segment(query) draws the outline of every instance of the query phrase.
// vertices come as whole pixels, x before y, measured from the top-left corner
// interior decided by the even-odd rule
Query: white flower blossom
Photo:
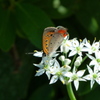
[[[82,56],[82,52],[84,47],[84,40],[81,42],[79,42],[76,38],[72,40],[72,46],[70,48],[71,52],[69,53],[69,57],[74,56],[76,54],[80,55],[81,56]]]
[[[72,82],[73,80],[75,88],[77,91],[79,87],[79,81],[84,81],[86,80],[82,78],[83,74],[84,74],[85,70],[81,70],[76,72],[75,67],[73,68],[73,72],[68,72],[63,75],[69,78],[68,83]]]
[[[88,42],[86,38],[85,40],[85,47],[83,51],[88,52],[90,54],[94,53],[98,51],[100,47],[100,42],[95,42],[95,39],[91,46],[90,42],[89,44],[89,40]]]
[[[79,81],[85,81],[90,80],[90,87],[92,88],[95,82],[97,82],[100,86],[100,49],[100,42],[95,42],[95,39],[94,42],[92,44],[92,46],[86,38],[81,41],[82,40],[78,41],[76,38],[69,40],[64,38],[63,42],[62,42],[60,47],[60,51],[55,51],[50,53],[52,54],[48,55],[43,55],[43,51],[37,52],[39,51],[35,51],[35,53],[31,53],[34,55],[32,56],[40,57],[42,58],[41,62],[38,64],[32,64],[35,66],[39,68],[36,72],[35,76],[39,76],[45,73],[50,81],[49,85],[50,84],[56,83],[59,79],[63,84],[69,84],[67,83],[73,82],[76,90],[78,90],[79,86]],[[86,58],[90,58],[89,66],[87,66],[87,67],[89,74],[83,76],[85,72],[85,70],[78,70],[78,67],[81,66],[82,62],[87,59],[83,56],[85,55],[89,56]],[[77,54],[78,54],[78,57],[74,56]],[[59,64],[59,60],[60,60],[61,64]],[[92,68],[88,67],[91,66]],[[69,58],[70,56],[70,60]],[[56,59],[60,59],[58,60]],[[92,69],[93,67],[93,71]]]
[[[88,54],[86,55],[92,60],[89,65],[89,66],[94,65],[100,70],[100,51],[96,51],[98,52],[95,52],[95,57],[92,56]]]
[[[72,45],[71,40],[64,39],[61,46],[60,47],[61,52],[67,53],[69,50],[69,49]]]
[[[50,73],[53,75],[50,81],[50,85],[51,84],[55,83],[59,78],[60,80],[63,84],[65,84],[65,80],[63,74],[67,72],[67,71],[66,67],[60,67],[60,66],[59,62],[55,59],[55,62],[53,66],[51,67],[50,68]]]
[[[42,57],[43,53],[42,51],[37,51],[35,50],[33,54],[33,56],[40,57]]]
[[[54,61],[54,60],[47,57],[43,57],[42,62],[41,60],[40,64],[34,64],[32,65],[39,67],[37,68],[41,68],[36,71],[37,73],[36,72],[35,76],[39,76],[46,72],[46,74],[49,80],[50,78],[49,68],[53,65]]]
[[[100,83],[100,72],[98,72],[97,66],[96,68],[95,66],[93,71],[89,66],[87,66],[89,74],[83,77],[85,78],[83,79],[90,80],[90,87],[92,88],[95,82],[96,81],[99,85]]]
[[[80,66],[82,61],[82,57],[80,56],[78,56],[75,61],[74,64],[74,66]]]

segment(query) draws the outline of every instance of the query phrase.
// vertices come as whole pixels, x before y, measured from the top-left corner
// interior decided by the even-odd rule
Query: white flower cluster
[[[95,39],[91,46],[90,42],[86,39],[78,41],[75,37],[74,39],[68,40],[66,40],[65,38],[60,47],[60,51],[61,51],[59,59],[62,63],[61,66],[59,63],[57,59],[58,54],[54,53],[56,54],[55,57],[50,57],[48,56],[42,57],[42,52],[38,52],[34,53],[34,56],[41,57],[43,58],[39,64],[33,64],[39,68],[36,72],[36,75],[34,76],[39,76],[45,73],[50,81],[50,84],[57,82],[58,78],[64,84],[69,84],[67,83],[73,82],[76,90],[78,90],[79,86],[79,81],[86,81],[90,80],[90,83],[91,89],[96,81],[99,85],[100,83],[100,49],[100,42],[96,42]],[[78,69],[84,61],[87,58],[91,59],[89,64],[85,64],[85,66],[88,66],[83,70],[78,70]],[[85,73],[86,69],[88,72],[88,74]]]

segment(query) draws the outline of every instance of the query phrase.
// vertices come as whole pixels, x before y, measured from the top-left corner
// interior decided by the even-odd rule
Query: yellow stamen
[[[62,80],[62,83],[65,84],[65,82],[66,81]]]
[[[94,40],[96,40],[96,37],[94,37]]]
[[[90,40],[88,40],[88,43],[90,43]]]
[[[82,42],[82,39],[81,39],[78,41]]]
[[[34,50],[34,52],[39,52],[36,50]]]

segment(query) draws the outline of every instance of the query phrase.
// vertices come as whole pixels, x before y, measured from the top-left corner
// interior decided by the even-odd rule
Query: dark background
[[[41,59],[39,58],[33,57],[33,55],[28,55],[24,53],[30,52],[32,52],[35,50],[42,50],[42,35],[44,28],[51,26],[58,26],[60,25],[68,28],[68,31],[70,35],[70,39],[77,37],[78,39],[82,39],[86,38],[90,40],[91,41],[93,41],[95,36],[96,37],[98,41],[100,37],[100,0],[0,0],[0,100],[70,100],[67,93],[66,86],[62,85],[63,84],[59,81],[53,85],[49,85],[49,81],[46,76],[45,74],[39,77],[34,76],[36,72],[37,68],[32,64],[35,63],[39,63]],[[96,84],[95,85],[93,89],[90,89],[90,84],[89,82],[85,83],[81,82],[80,86],[78,91],[75,91],[74,87],[73,87],[77,100],[100,100],[100,86]],[[86,67],[86,64],[83,66]]]

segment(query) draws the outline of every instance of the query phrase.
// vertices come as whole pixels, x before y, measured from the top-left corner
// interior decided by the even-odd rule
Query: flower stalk
[[[68,94],[70,99],[71,100],[76,100],[76,98],[73,91],[71,83],[70,83],[66,85]]]

